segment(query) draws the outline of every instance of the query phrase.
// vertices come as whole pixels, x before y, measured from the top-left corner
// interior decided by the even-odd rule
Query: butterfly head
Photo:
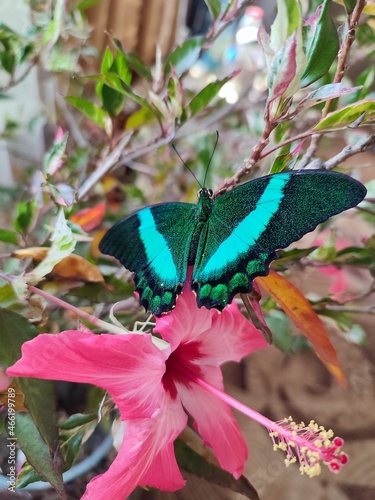
[[[204,188],[199,189],[197,195],[199,199],[204,198],[209,199],[213,199],[213,191],[212,189],[203,187]]]

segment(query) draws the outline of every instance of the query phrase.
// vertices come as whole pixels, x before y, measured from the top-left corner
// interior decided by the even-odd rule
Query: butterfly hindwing
[[[233,298],[236,293],[249,291],[256,276],[268,274],[270,262],[276,258],[276,250],[287,246],[315,228],[320,223],[332,216],[358,204],[365,195],[366,191],[363,185],[350,177],[336,172],[308,170],[271,175],[248,182],[219,197],[214,201],[210,218],[198,244],[197,255],[192,280],[192,287],[196,290],[198,306],[213,307],[223,309]]]
[[[181,293],[182,287],[186,279],[191,236],[194,230],[196,205],[184,203],[164,203],[142,209],[114,225],[104,237],[99,246],[101,252],[116,257],[126,268],[135,273],[134,278],[140,302],[148,310],[159,316],[164,312],[169,311],[174,307],[177,293]]]

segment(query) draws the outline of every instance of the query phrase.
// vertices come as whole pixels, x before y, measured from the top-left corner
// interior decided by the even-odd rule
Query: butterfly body
[[[196,292],[198,307],[223,309],[237,293],[247,293],[251,288],[253,279],[257,276],[268,274],[270,262],[277,257],[276,250],[286,247],[330,217],[358,204],[366,194],[364,186],[350,177],[336,172],[305,170],[270,175],[248,182],[217,198],[213,198],[212,191],[206,188],[200,189],[198,204],[180,203],[163,203],[142,209],[114,225],[103,238],[99,247],[102,252],[114,256],[127,268],[135,273],[134,277],[141,304],[157,316],[172,310],[186,280],[188,266],[194,266],[190,286]]]

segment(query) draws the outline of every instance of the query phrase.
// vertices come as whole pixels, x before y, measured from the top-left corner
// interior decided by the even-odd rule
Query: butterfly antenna
[[[216,131],[216,139],[214,147],[206,170],[204,179],[203,186],[205,186],[207,176],[209,168],[211,164],[212,158],[213,160],[214,153],[215,153],[219,138],[219,133],[220,132]]]
[[[171,145],[173,149],[179,158],[180,160],[187,169],[193,176],[197,182],[198,184],[201,188],[203,187],[199,181],[196,175],[195,174],[186,163],[182,158],[178,151],[177,150],[174,144],[172,142],[172,145]]]

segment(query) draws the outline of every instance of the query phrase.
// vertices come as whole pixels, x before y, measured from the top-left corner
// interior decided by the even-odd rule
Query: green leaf
[[[25,397],[25,406],[29,409],[30,415],[17,414],[15,429],[18,443],[28,459],[29,463],[55,487],[57,491],[62,491],[61,473],[63,462],[59,453],[58,435],[54,405],[55,400],[52,382],[30,378],[17,378],[17,382]],[[0,308],[0,363],[4,366],[9,366],[15,363],[21,356],[21,347],[23,343],[37,336],[37,330],[22,316],[14,312]]]
[[[206,4],[213,19],[215,20],[220,16],[221,12],[221,8],[222,6],[220,0],[204,0]]]
[[[273,174],[278,173],[283,171],[290,165],[293,160],[293,158],[296,162],[297,157],[295,159],[290,151],[287,153],[281,154],[277,156],[271,168],[270,173],[271,174]]]
[[[65,421],[59,423],[59,428],[65,430],[72,430],[76,428],[81,426],[85,426],[87,424],[97,420],[97,415],[95,414],[85,414],[80,413],[69,416]]]
[[[223,86],[231,79],[238,74],[238,70],[231,75],[220,80],[215,81],[210,83],[197,94],[190,102],[185,108],[188,112],[189,117],[193,117],[200,111],[206,107],[214,97],[216,97]]]
[[[104,52],[102,58],[100,71],[101,73],[105,73],[109,71],[112,65],[114,57],[112,51],[107,47]]]
[[[130,84],[132,77],[131,71],[129,69],[127,61],[123,53],[118,50],[114,59],[110,48],[107,48],[103,56],[101,67],[101,73],[112,73],[116,75],[127,84]],[[113,88],[99,81],[96,86],[96,93],[101,100],[104,107],[111,117],[117,117],[122,110],[124,103],[124,94]]]
[[[0,309],[0,365],[6,367],[15,363],[21,356],[21,347],[23,343],[35,337],[38,332],[34,326],[22,316],[14,312],[1,308]]]
[[[17,302],[17,297],[14,291],[12,286],[10,284],[6,284],[6,285],[0,287],[0,307],[8,307],[8,306]]]
[[[375,118],[375,99],[368,99],[350,105],[328,114],[325,118],[322,119],[318,124],[313,127],[312,131],[331,130],[336,130],[344,128],[360,119],[360,124],[365,124],[374,122]]]
[[[10,230],[4,229],[0,229],[0,241],[7,243],[11,243],[16,245],[20,242],[16,233]]]
[[[212,483],[228,489],[245,497],[251,500],[259,500],[259,497],[253,485],[243,476],[237,479],[234,478],[229,472],[225,471],[209,462],[202,456],[184,443],[181,439],[177,439],[174,444],[175,454],[180,467],[198,477],[205,479],[210,483]]]
[[[129,67],[136,73],[150,82],[152,79],[152,75],[151,71],[137,55],[131,52],[126,52],[123,48],[121,42],[117,39],[113,37],[113,41],[117,49],[122,53],[125,58],[127,62]]]
[[[60,36],[63,25],[63,18],[65,11],[65,0],[56,0],[52,19],[46,27],[43,36],[42,43],[44,47],[51,48],[57,41]]]
[[[311,248],[284,250],[280,250],[280,256],[275,263],[274,268],[278,271],[284,271],[288,269],[293,265],[300,262],[301,259],[311,254],[317,247],[309,247]]]
[[[75,461],[80,450],[83,438],[91,433],[95,427],[97,422],[97,415],[86,415],[78,414],[70,417],[66,421],[59,425],[60,429],[61,449],[67,468],[71,467]]]
[[[80,97],[70,96],[66,97],[66,99],[69,103],[75,107],[80,111],[87,117],[93,121],[102,128],[105,128],[106,122],[109,118],[109,116],[106,111],[87,100]]]
[[[94,79],[103,83],[125,95],[139,104],[144,107],[148,109],[157,116],[160,116],[160,112],[156,108],[150,104],[148,100],[134,92],[131,87],[121,80],[116,74],[112,73],[106,73],[106,74],[90,76],[89,79]]]
[[[45,478],[61,496],[63,498],[65,497],[64,488],[62,477],[63,462],[57,448],[53,451],[57,455],[51,454],[50,448],[42,438],[30,415],[23,413],[16,414],[16,433],[17,443],[20,447],[26,456],[28,461],[39,474]],[[46,406],[41,406],[38,413],[44,413]],[[45,405],[50,404],[46,400]]]
[[[33,219],[35,211],[36,205],[35,201],[27,201],[25,202],[21,202],[18,206],[18,212],[14,224],[15,229],[20,233],[26,232],[30,225]]]
[[[195,63],[198,59],[202,47],[205,41],[205,37],[195,37],[190,39],[189,39],[179,46],[175,48],[173,52],[169,56],[166,62],[165,67],[165,74],[170,73],[172,67],[173,67],[177,76],[181,76],[184,72],[190,69]]]
[[[353,11],[356,5],[356,0],[344,0],[345,7],[348,14],[351,14]]]
[[[67,467],[70,468],[74,463],[79,453],[83,438],[86,432],[86,429],[82,428],[73,433],[62,442],[61,447],[61,451],[65,461]]]
[[[103,85],[101,90],[103,106],[110,116],[115,117],[119,115],[123,108],[124,102],[124,95],[117,91],[106,85]]]
[[[128,119],[126,123],[126,130],[139,128],[143,126],[143,125],[155,123],[157,120],[154,112],[147,108],[143,107],[131,115]]]
[[[313,16],[314,22],[306,24],[303,28],[304,46],[305,44],[306,54],[308,61],[301,78],[301,87],[306,87],[326,74],[329,70],[338,53],[339,47],[339,41],[336,28],[330,16],[329,11],[330,0],[324,0],[323,4],[319,6],[320,12],[319,17]]]
[[[286,314],[280,311],[274,310],[265,318],[266,322],[272,333],[273,344],[283,352],[287,354],[292,352],[293,337],[291,333],[291,321]]]
[[[15,54],[7,50],[4,51],[4,52],[0,54],[3,69],[9,73],[10,74],[12,74],[15,68],[16,64],[16,59]]]
[[[89,8],[98,4],[100,0],[82,0],[77,4],[76,8],[82,12],[83,12]]]

